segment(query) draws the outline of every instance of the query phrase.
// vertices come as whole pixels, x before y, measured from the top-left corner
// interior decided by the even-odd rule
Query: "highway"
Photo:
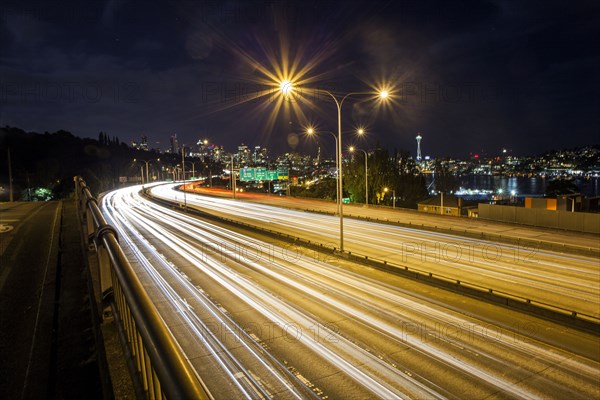
[[[355,220],[347,218],[344,224],[345,250],[431,273],[474,284],[595,317],[600,318],[600,266],[597,258],[566,254],[455,236],[451,235]],[[238,220],[331,246],[339,246],[339,218],[280,208],[262,204],[242,202],[207,196],[195,196],[187,194],[190,206]],[[166,185],[153,189],[153,195],[173,201],[182,201],[183,194]]]
[[[140,186],[111,192],[102,198],[102,209],[108,222],[117,228],[122,246],[163,316],[192,363],[216,398],[383,398],[567,398],[599,398],[600,360],[597,337],[397,277],[386,273],[239,231],[149,202],[139,195]],[[592,260],[578,257],[537,253],[536,274],[526,269],[527,261],[499,263],[474,256],[461,269],[470,275],[487,274],[481,269],[501,266],[493,275],[509,282],[514,273],[516,286],[537,282],[541,292],[550,288],[562,290],[576,305],[592,303],[598,283],[593,281]],[[335,218],[196,196],[188,194],[185,202],[205,208],[335,241]],[[452,263],[441,256],[434,262],[416,254],[395,254],[392,244],[420,241],[452,240],[468,244],[464,238],[413,236],[413,231],[357,221],[348,221],[348,245],[376,253],[382,258],[405,256],[430,265],[441,264],[447,268]],[[554,267],[583,283],[581,288],[553,278]],[[153,192],[182,201],[183,194],[161,185]]]

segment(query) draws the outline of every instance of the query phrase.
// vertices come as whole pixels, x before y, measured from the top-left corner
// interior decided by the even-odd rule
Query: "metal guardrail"
[[[138,374],[147,398],[152,399],[209,399],[213,398],[186,358],[182,350],[160,315],[124,253],[118,242],[117,233],[113,227],[107,224],[99,208],[96,200],[81,177],[74,177],[76,198],[81,218],[87,228],[87,237],[92,242],[96,252],[100,271],[101,290],[104,298],[113,297],[118,314],[117,319],[125,333],[129,349],[134,359]]]

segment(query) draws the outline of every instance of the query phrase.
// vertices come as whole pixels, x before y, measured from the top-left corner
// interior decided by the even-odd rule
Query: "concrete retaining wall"
[[[527,225],[541,227],[555,228],[590,233],[600,233],[600,214],[573,212],[557,210],[555,211],[538,208],[528,208],[480,203],[478,206],[479,214],[479,218]]]

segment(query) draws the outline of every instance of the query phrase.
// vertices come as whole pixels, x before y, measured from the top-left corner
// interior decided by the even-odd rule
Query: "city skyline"
[[[129,144],[143,135],[157,139],[177,132],[182,143],[190,143],[202,136],[231,148],[241,142],[250,142],[282,152],[313,145],[302,136],[302,127],[312,123],[322,130],[337,130],[335,104],[325,96],[316,96],[317,90],[328,90],[338,94],[389,87],[392,102],[381,108],[366,98],[350,98],[343,107],[343,131],[364,125],[369,135],[364,143],[414,151],[414,138],[419,132],[423,137],[423,155],[458,157],[474,152],[493,152],[501,148],[512,148],[515,154],[586,145],[600,130],[594,111],[600,106],[592,91],[598,81],[594,62],[598,53],[592,42],[599,32],[599,9],[582,0],[567,6],[557,1],[515,3],[498,0],[449,2],[427,1],[370,2],[356,1],[342,4],[334,0],[299,6],[292,2],[266,1],[214,3],[184,1],[147,7],[141,2],[100,1],[90,5],[67,1],[54,5],[39,1],[6,3],[1,22],[0,123],[39,132],[63,129],[82,137],[95,137],[100,130]],[[313,104],[297,99],[300,112],[278,105],[278,79],[295,75],[301,77],[298,87]],[[334,146],[323,137],[323,147]]]

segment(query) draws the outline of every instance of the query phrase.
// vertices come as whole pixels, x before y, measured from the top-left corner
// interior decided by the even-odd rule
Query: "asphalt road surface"
[[[54,293],[49,283],[54,281],[57,256],[61,203],[10,203],[2,205],[0,223],[3,227],[0,233],[0,320],[1,333],[0,344],[1,361],[0,370],[2,387],[7,388],[3,395],[10,394],[19,398],[33,398],[46,393],[49,379],[48,374],[50,359],[49,353],[52,327]]]
[[[26,202],[0,203],[0,397],[7,399],[29,399],[74,398],[98,399],[103,397],[103,387],[100,381],[86,279],[86,266],[82,254],[81,239],[74,202]]]
[[[565,254],[518,245],[513,245],[440,233],[346,218],[344,222],[344,236],[345,250],[415,270],[486,288],[583,314],[595,319],[600,318],[600,272],[598,257]],[[187,194],[187,204],[202,210],[249,224],[277,231],[330,246],[339,246],[339,221],[338,217],[276,207],[267,205],[220,198]],[[184,194],[173,189],[176,185],[163,185],[152,189],[153,196],[181,203]]]
[[[217,398],[442,398],[599,398],[600,358],[597,336],[571,330],[558,325],[332,257],[203,220],[152,203],[138,196],[139,187],[111,192],[102,199],[102,208],[109,223],[118,229],[121,243],[158,308],[197,371]],[[307,231],[326,231],[321,220],[308,222],[295,213],[287,222]],[[250,217],[271,224],[279,223],[275,212],[261,210],[261,215]],[[359,239],[363,249],[377,245],[366,241],[366,236]],[[228,204],[229,212],[236,212],[236,205]]]

